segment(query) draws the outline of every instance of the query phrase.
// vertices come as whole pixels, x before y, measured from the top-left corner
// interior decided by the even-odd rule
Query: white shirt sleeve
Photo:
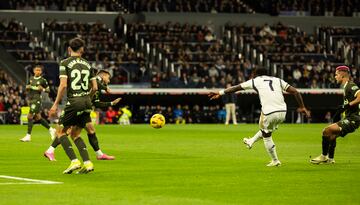
[[[280,85],[283,91],[286,91],[290,86],[287,82],[281,79],[279,79],[280,81]]]
[[[241,86],[244,90],[254,89],[253,86],[253,79],[251,79],[247,81],[240,84]]]

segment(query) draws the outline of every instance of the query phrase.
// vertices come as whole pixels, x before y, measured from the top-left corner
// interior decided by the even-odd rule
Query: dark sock
[[[332,158],[333,160],[335,151],[336,143],[336,139],[335,139],[330,141],[329,150],[329,158]]]
[[[82,158],[84,162],[89,160],[89,157],[86,146],[84,142],[81,137],[78,137],[74,142],[77,147]]]
[[[62,143],[60,142],[59,138],[56,137],[53,141],[51,145],[54,149],[55,148]]]
[[[67,136],[68,135],[64,135],[62,136],[61,136],[59,140],[60,140],[62,146],[65,151],[65,152],[70,159],[71,160],[77,159],[77,158],[73,149],[72,148],[71,142],[70,141]]]
[[[29,119],[28,122],[28,129],[27,134],[31,134],[33,126],[33,119]]]
[[[328,154],[329,150],[329,146],[330,142],[329,141],[329,137],[323,136],[322,139],[322,153],[324,156]]]
[[[49,129],[50,127],[49,123],[47,122],[48,121],[43,118],[41,118],[40,120],[41,126],[42,124],[45,128]]]
[[[89,142],[94,150],[95,152],[99,150],[100,149],[99,147],[98,140],[96,136],[96,133],[92,133],[94,134],[88,134],[88,138]]]

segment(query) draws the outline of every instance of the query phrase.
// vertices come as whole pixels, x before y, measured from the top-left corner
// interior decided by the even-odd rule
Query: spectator
[[[233,94],[223,95],[222,98],[224,105],[225,103],[226,112],[226,116],[225,125],[228,125],[231,118],[234,125],[238,124],[237,123],[236,112],[236,102],[237,98],[235,93],[231,93]],[[227,88],[231,87],[231,83],[227,83],[226,85],[226,89]]]
[[[108,124],[115,124],[116,122],[116,114],[117,114],[113,109],[112,107],[108,107],[108,110],[106,112],[106,118],[105,123]]]
[[[183,117],[183,109],[182,111],[181,106],[179,103],[174,110],[173,113],[174,120],[176,124],[185,124],[185,119]]]

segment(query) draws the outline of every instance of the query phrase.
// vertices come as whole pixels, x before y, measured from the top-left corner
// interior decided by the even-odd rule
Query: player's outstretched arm
[[[56,114],[57,109],[60,102],[66,90],[67,86],[67,78],[65,77],[61,77],[60,80],[60,86],[59,84],[57,95],[55,101],[53,105],[49,111],[49,115],[50,117],[54,117]]]
[[[211,100],[217,99],[218,98],[222,95],[234,93],[241,90],[244,90],[241,85],[240,83],[239,85],[233,86],[223,90],[221,90],[218,92],[210,92],[208,95],[208,96],[210,99]]]
[[[104,102],[99,100],[95,100],[95,102],[93,103],[96,108],[106,108],[110,106],[113,106],[119,103],[121,99],[122,98],[118,98],[113,101],[109,102]]]
[[[295,96],[295,98],[299,106],[298,111],[305,114],[307,118],[308,116],[308,119],[311,115],[310,116],[310,111],[306,109],[305,105],[304,104],[303,99],[301,95],[297,90],[297,89],[291,86],[289,86],[286,91],[287,92]]]

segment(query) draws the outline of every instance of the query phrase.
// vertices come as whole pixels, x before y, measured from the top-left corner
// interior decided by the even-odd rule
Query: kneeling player
[[[350,69],[346,66],[340,66],[336,68],[335,77],[336,81],[343,86],[344,90],[344,103],[338,111],[339,114],[345,111],[345,118],[336,123],[331,124],[324,129],[322,135],[322,154],[319,156],[310,160],[311,163],[315,164],[328,163],[332,164],[335,163],[334,156],[336,144],[336,138],[340,136],[343,137],[350,133],[354,132],[360,125],[360,117],[359,113],[360,111],[359,107],[360,99],[360,89],[355,83],[350,80]]]
[[[95,108],[102,108],[110,106],[115,105],[122,99],[118,98],[111,102],[101,102],[100,99],[101,91],[103,90],[107,92],[111,92],[107,86],[110,81],[111,75],[110,77],[110,73],[104,70],[100,70],[97,75],[96,77],[96,81],[98,86],[98,90],[93,97],[92,102],[92,103]],[[114,160],[115,158],[114,156],[110,156],[103,153],[100,148],[93,124],[90,118],[86,123],[85,129],[87,132],[89,142],[94,150],[96,154],[98,160]],[[44,154],[44,156],[48,158],[51,161],[56,161],[55,157],[54,152],[56,148],[60,143],[59,139],[56,138],[52,143],[51,145]],[[71,136],[74,137],[78,137],[76,136]]]

